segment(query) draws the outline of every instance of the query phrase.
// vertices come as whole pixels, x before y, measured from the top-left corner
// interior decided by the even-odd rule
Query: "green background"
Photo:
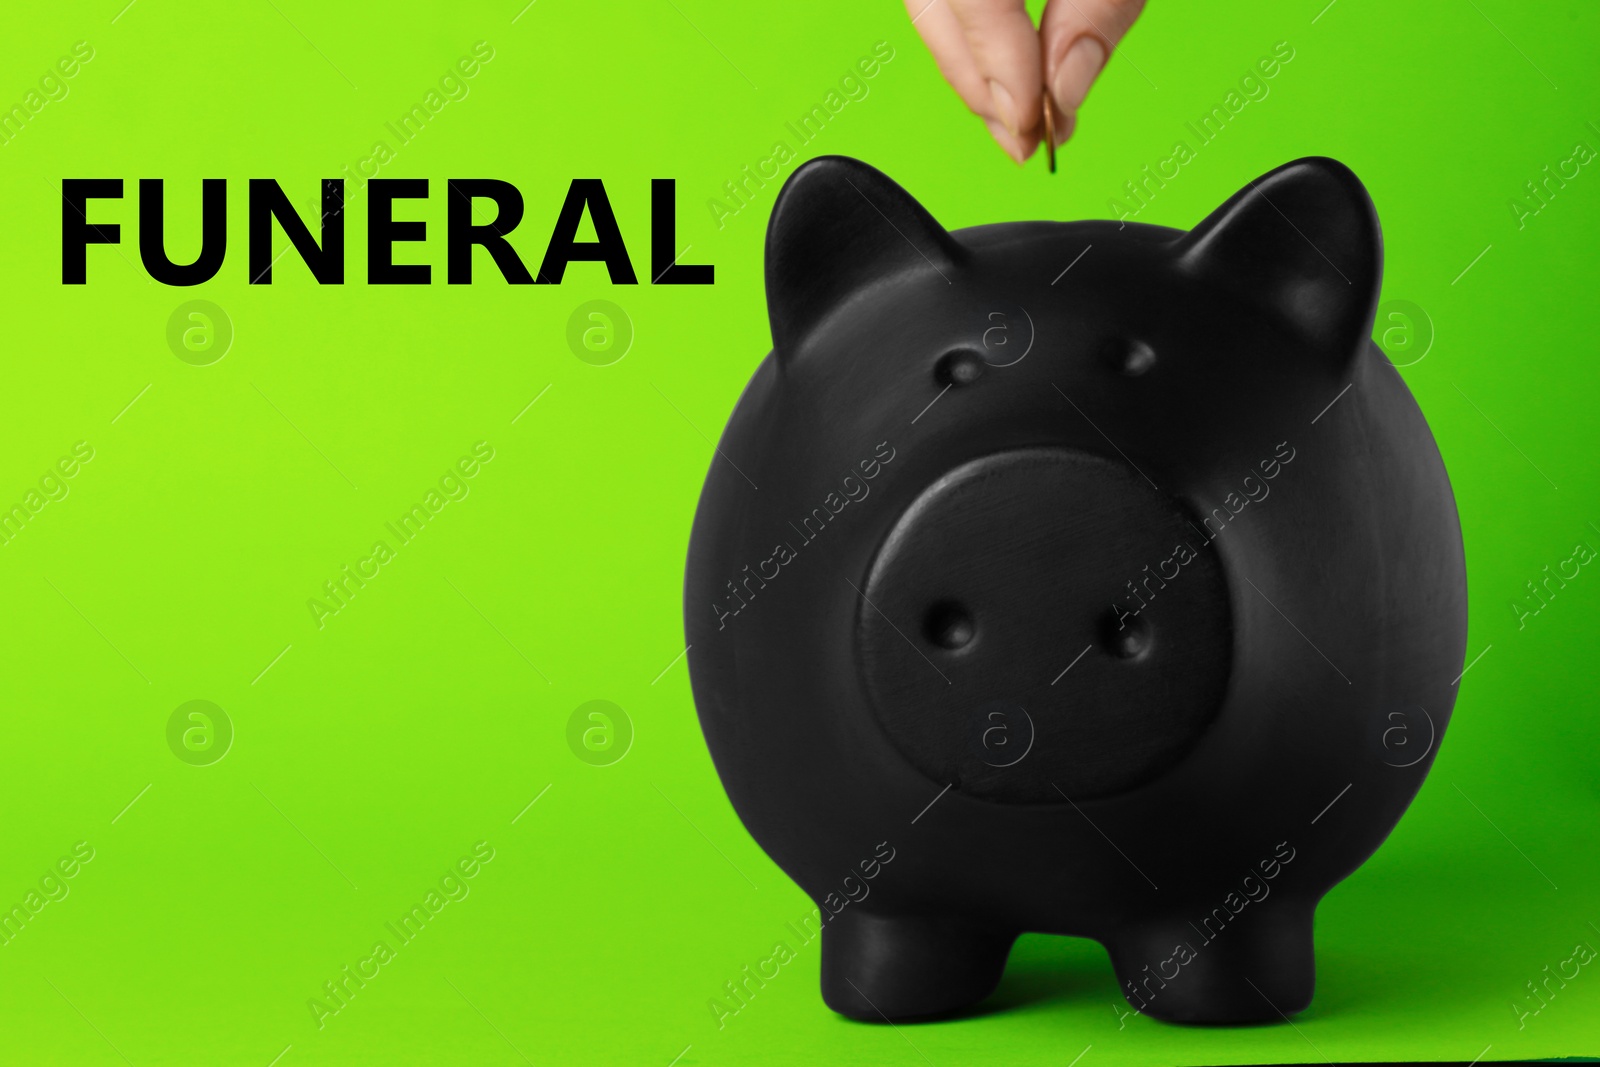
[[[900,5],[888,1],[758,5],[692,0],[374,5],[99,0],[8,9],[0,39],[0,103],[20,102],[80,39],[95,55],[0,151],[4,341],[0,418],[0,504],[19,503],[79,440],[95,454],[0,552],[6,715],[0,755],[0,905],[19,903],[80,840],[95,854],[0,952],[0,1060],[10,1063],[673,1063],[1203,1063],[1600,1054],[1600,976],[1590,966],[1518,1028],[1527,983],[1600,938],[1594,659],[1600,580],[1586,569],[1523,626],[1511,604],[1581,541],[1600,548],[1594,321],[1600,169],[1590,164],[1520,226],[1510,202],[1581,143],[1600,149],[1600,12],[1590,3],[1300,1],[1197,5],[1154,0],[1092,94],[1057,175],[1008,161],[942,83]],[[721,425],[769,341],[761,283],[762,239],[776,184],[718,227],[706,203],[782,138],[800,155],[851,153],[887,170],[950,227],[1016,219],[1106,218],[1124,183],[1158,161],[1281,40],[1296,57],[1137,217],[1188,228],[1250,178],[1302,154],[1337,156],[1366,181],[1385,223],[1385,299],[1413,301],[1432,348],[1403,372],[1438,437],[1460,504],[1471,583],[1471,630],[1455,725],[1418,800],[1387,845],[1319,909],[1319,995],[1295,1026],[1184,1029],[1127,1016],[1102,949],[1088,942],[1025,937],[989,1010],[967,1019],[893,1029],[838,1019],[818,999],[818,949],[788,931],[812,906],[747,837],[719,787],[695,721],[682,654],[681,574],[691,513]],[[528,214],[513,243],[535,265],[571,178],[603,177],[640,276],[648,276],[649,178],[677,178],[684,261],[716,264],[714,287],[611,286],[599,264],[575,264],[560,287],[507,287],[480,252],[475,285],[443,285],[444,179],[503,177],[522,189]],[[275,176],[301,206],[382,140],[394,151],[381,176],[430,178],[429,241],[399,258],[436,265],[431,287],[365,285],[365,198],[352,196],[348,285],[319,288],[291,252],[268,287],[245,285],[244,180]],[[198,248],[198,178],[230,178],[231,250],[219,278],[188,291],[153,284],[138,265],[135,178],[168,178],[173,255]],[[321,630],[306,603],[482,440],[495,458]],[[320,1030],[308,1004],[480,840],[495,851],[468,887]],[[127,178],[128,199],[95,202],[91,217],[124,225],[121,249],[91,248],[87,286],[60,284],[60,179]],[[595,367],[568,349],[567,318],[592,298],[623,306],[637,336],[620,362]],[[222,306],[236,335],[221,361],[194,367],[167,348],[168,316],[196,297]],[[172,710],[198,698],[223,707],[236,735],[220,762],[190,766],[167,746]],[[568,748],[568,717],[597,698],[624,708],[635,736],[621,761],[595,767]],[[894,56],[808,146],[786,130],[882,40]],[[409,144],[387,129],[482,40],[494,56]],[[783,939],[798,957],[720,1029],[707,1002]]]

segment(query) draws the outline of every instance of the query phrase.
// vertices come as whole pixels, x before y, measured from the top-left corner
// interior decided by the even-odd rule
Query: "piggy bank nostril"
[[[960,386],[972,384],[983,374],[985,366],[983,359],[977,352],[965,349],[958,349],[947,353],[939,359],[935,366],[935,377],[940,384],[946,386]]]
[[[958,650],[969,644],[975,636],[975,626],[971,614],[961,605],[953,601],[943,601],[932,606],[926,614],[924,622],[924,634],[928,641],[945,649]]]
[[[1134,615],[1112,611],[1103,617],[1100,628],[1100,636],[1102,647],[1111,654],[1122,659],[1133,659],[1141,657],[1148,652],[1153,642],[1153,634],[1150,626],[1141,615]]]

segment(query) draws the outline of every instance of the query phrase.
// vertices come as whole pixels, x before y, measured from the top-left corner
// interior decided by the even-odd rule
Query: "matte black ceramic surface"
[[[758,843],[823,909],[822,995],[834,1010],[863,1019],[917,1017],[963,1009],[992,992],[1018,933],[1042,930],[1104,942],[1131,1004],[1158,1018],[1195,1023],[1270,1020],[1305,1008],[1313,992],[1312,915],[1318,900],[1381,844],[1421,784],[1449,718],[1464,657],[1466,594],[1461,538],[1449,481],[1427,425],[1398,373],[1371,340],[1383,249],[1369,196],[1349,169],[1327,158],[1295,161],[1253,182],[1189,232],[1111,222],[999,224],[949,233],[888,177],[836,156],[804,164],[779,195],[767,238],[767,291],[774,344],[729,419],[696,514],[685,581],[689,663],[703,731],[730,799]]]

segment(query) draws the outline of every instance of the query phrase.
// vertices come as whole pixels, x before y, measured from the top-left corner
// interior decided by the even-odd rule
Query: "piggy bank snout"
[[[930,484],[903,513],[873,560],[855,621],[855,647],[872,711],[901,755],[933,782],[998,802],[1058,802],[1121,792],[1148,780],[1176,763],[1203,733],[1221,704],[1232,653],[1232,618],[1221,563],[1184,510],[1125,464],[1065,448],[1032,448],[1002,452],[965,462]]]

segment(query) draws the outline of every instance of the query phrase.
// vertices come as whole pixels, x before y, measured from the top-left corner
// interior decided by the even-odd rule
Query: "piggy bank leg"
[[[1004,932],[955,917],[894,917],[870,914],[848,908],[831,919],[822,934],[821,984],[824,1001],[832,1010],[852,1018],[875,1021],[937,1016],[972,1006],[995,990],[1017,932]]]
[[[1134,1008],[1159,1020],[1183,1023],[1243,1023],[1280,1021],[1308,1007],[1314,988],[1312,906],[1277,902],[1248,904],[1238,915],[1221,909],[1201,927],[1185,920],[1156,919],[1132,921],[1107,943],[1123,994]]]

